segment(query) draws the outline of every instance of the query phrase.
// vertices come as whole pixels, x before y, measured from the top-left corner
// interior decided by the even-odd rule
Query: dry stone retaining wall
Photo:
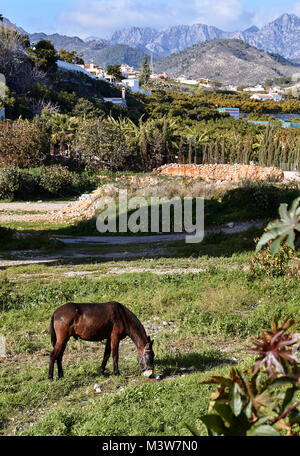
[[[161,167],[153,171],[161,174],[171,176],[183,176],[193,178],[200,178],[208,182],[213,180],[218,181],[225,181],[238,182],[242,180],[265,180],[270,179],[280,181],[284,179],[284,174],[279,168],[262,167],[255,165],[251,165],[233,164],[235,165],[225,164],[189,165],[169,164]]]

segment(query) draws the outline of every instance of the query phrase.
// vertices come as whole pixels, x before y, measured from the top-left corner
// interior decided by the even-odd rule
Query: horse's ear
[[[147,337],[147,341],[151,348],[152,346],[154,342],[155,341],[150,339],[152,338],[149,336]]]

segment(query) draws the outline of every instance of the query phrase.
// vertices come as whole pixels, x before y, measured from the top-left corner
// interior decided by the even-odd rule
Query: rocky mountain
[[[263,50],[280,55],[286,58],[296,60],[300,59],[300,18],[291,14],[285,14],[260,29],[254,25],[246,30],[232,33],[221,30],[215,27],[202,24],[172,26],[159,31],[150,27],[130,27],[115,32],[104,39],[94,36],[84,39],[57,34],[49,35],[41,33],[28,34],[31,41],[35,42],[42,38],[51,40],[58,51],[62,48],[82,52],[86,61],[94,59],[95,63],[103,65],[116,62],[116,58],[122,58],[122,63],[126,63],[132,66],[140,67],[142,59],[144,53],[153,55],[156,59],[165,57],[182,51],[196,44],[216,39],[229,38],[240,39],[251,45]],[[4,25],[14,26],[8,19],[4,19]],[[23,29],[18,28],[22,33],[26,33]]]
[[[243,32],[239,32],[233,35],[234,38],[242,39],[251,45],[269,52],[281,55],[289,59],[296,59],[300,58],[300,18],[295,15],[284,14],[279,18],[260,29],[256,28],[246,30]]]
[[[216,39],[195,45],[181,52],[155,62],[155,71],[162,72],[164,71],[175,76],[183,74],[187,77],[197,79],[202,77],[217,80],[227,84],[242,85],[254,84],[263,82],[267,79],[272,79],[293,74],[299,71],[299,66],[294,65],[289,61],[277,55],[274,55],[258,49],[239,39]]]
[[[197,43],[217,38],[229,37],[228,33],[213,27],[201,24],[195,24],[190,26],[185,25],[181,25],[169,27],[161,31],[158,31],[152,28],[130,27],[116,32],[107,38],[107,41],[114,44],[127,44],[132,47],[136,47],[141,49],[148,54],[152,53],[154,57],[163,57],[185,49]]]
[[[152,28],[148,27],[142,28],[144,27],[131,27],[115,32],[106,38],[107,42],[111,44],[125,44],[132,47],[140,49],[149,54],[149,50],[147,48],[148,43],[150,43],[155,39],[159,32]]]
[[[152,53],[154,57],[161,58],[169,55],[173,53],[179,52],[198,43],[217,38],[235,38],[243,40],[251,45],[269,52],[281,55],[289,59],[295,59],[300,58],[300,18],[292,14],[284,14],[274,21],[260,29],[254,25],[246,30],[233,33],[224,31],[212,26],[201,24],[172,26],[160,31],[150,28],[133,27],[118,31],[106,38],[110,44],[126,44],[132,47],[141,49],[147,53]]]

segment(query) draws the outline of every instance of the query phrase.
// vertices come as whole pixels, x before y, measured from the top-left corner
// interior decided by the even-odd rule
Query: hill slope
[[[196,78],[205,77],[211,79],[216,79],[224,83],[241,85],[254,84],[259,82],[263,82],[268,78],[272,79],[282,76],[290,75],[299,71],[299,67],[279,56],[273,55],[261,50],[259,50],[240,40],[236,39],[217,39],[195,45],[181,52],[155,62],[155,71],[164,71],[170,74],[177,75],[183,74],[187,77],[192,78]]]

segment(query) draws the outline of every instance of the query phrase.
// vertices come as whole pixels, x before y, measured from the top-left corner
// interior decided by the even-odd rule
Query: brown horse
[[[153,342],[146,334],[144,327],[135,315],[131,311],[121,304],[116,302],[110,302],[108,303],[96,303],[82,304],[68,303],[58,308],[54,313],[51,319],[50,330],[52,344],[54,348],[50,355],[49,372],[49,379],[53,380],[54,363],[57,361],[58,371],[58,377],[63,378],[62,359],[68,340],[72,337],[88,341],[98,341],[107,340],[105,349],[104,358],[100,370],[100,374],[104,374],[105,369],[111,353],[113,358],[114,375],[119,375],[118,362],[119,342],[129,336],[137,347],[137,357],[140,365],[143,372],[150,371],[146,373],[152,375],[154,371],[154,354],[152,348]]]

